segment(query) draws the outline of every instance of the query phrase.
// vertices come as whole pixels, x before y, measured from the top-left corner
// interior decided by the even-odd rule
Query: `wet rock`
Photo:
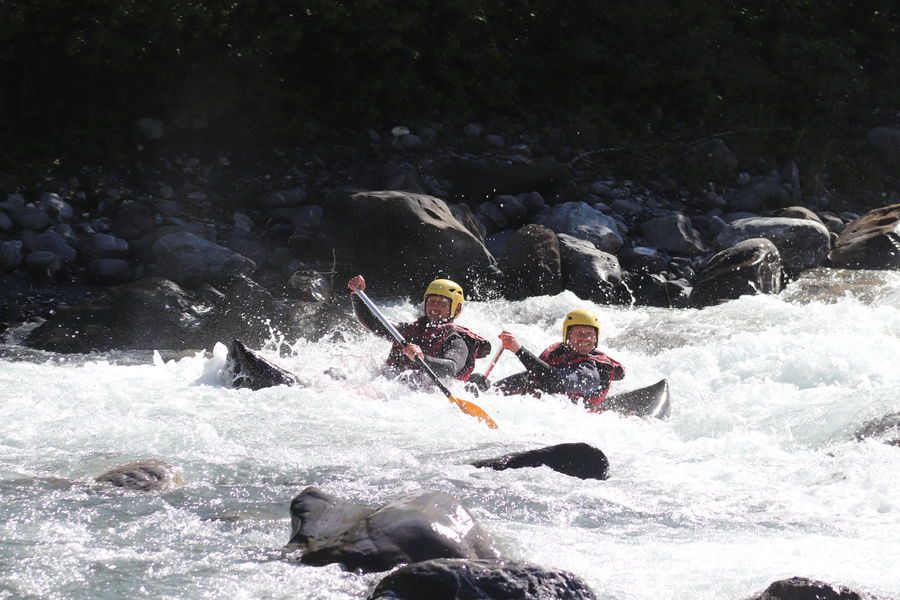
[[[470,123],[465,126],[463,130],[464,136],[469,137],[476,138],[481,136],[484,130],[483,126],[477,123]]]
[[[292,386],[301,385],[301,381],[297,376],[265,359],[255,352],[250,350],[240,340],[233,340],[228,349],[228,354],[223,372],[226,384],[236,388],[244,388],[255,390],[281,385]]]
[[[351,503],[326,493],[314,487],[308,487],[291,502],[292,535],[288,548],[300,551],[302,563],[316,565],[339,563],[346,569],[367,572],[384,571],[401,564],[440,558],[496,559],[501,557],[494,542],[457,500],[444,492],[421,490],[405,494],[375,509]]]
[[[487,234],[487,230],[484,225],[474,214],[469,206],[463,203],[454,203],[448,205],[454,217],[474,236],[483,244],[485,244],[485,238]]]
[[[549,229],[540,225],[526,225],[509,236],[503,250],[497,257],[498,268],[506,275],[504,294],[509,299],[519,300],[538,295],[553,295],[562,292],[560,250],[556,235]]]
[[[734,221],[715,238],[715,246],[718,251],[733,246],[739,242],[754,238],[764,238],[769,240],[778,248],[785,271],[793,277],[805,270],[821,265],[826,258],[830,245],[830,238],[827,230],[820,222],[801,219],[793,219],[776,217],[770,218],[758,217]]]
[[[534,216],[532,222],[546,226],[557,234],[566,234],[576,238],[589,241],[602,251],[614,254],[624,245],[615,220],[611,217],[600,212],[583,202],[569,202],[554,206]]]
[[[74,209],[67,203],[56,193],[46,193],[41,196],[40,205],[51,219],[58,222],[70,222],[73,218],[75,214]]]
[[[534,450],[507,454],[500,457],[475,461],[469,464],[476,467],[498,470],[539,467],[546,466],[563,474],[582,479],[593,479],[606,480],[609,475],[609,462],[604,453],[598,449],[586,443],[565,443]]]
[[[13,222],[6,212],[0,209],[0,233],[10,233],[13,229]]]
[[[771,584],[766,590],[749,600],[878,600],[867,595],[863,595],[843,587],[803,577],[793,577],[791,578],[777,581]]]
[[[445,202],[435,197],[402,192],[341,190],[327,198],[324,228],[337,256],[338,280],[363,272],[376,293],[421,295],[422,277],[430,278],[442,275],[463,284],[472,283],[496,270],[495,261],[481,242],[455,218]]]
[[[131,280],[132,276],[132,269],[130,264],[125,259],[111,258],[102,258],[91,261],[88,265],[88,273],[90,277],[94,282],[102,284],[118,284],[125,283]]]
[[[900,413],[892,413],[880,418],[869,421],[864,424],[854,433],[854,437],[860,441],[870,438],[880,438],[884,443],[895,446],[900,446]]]
[[[707,306],[716,304],[729,299],[735,299],[743,295],[768,294],[778,293],[781,289],[782,271],[780,254],[776,246],[768,239],[756,238],[742,241],[713,256],[699,273],[691,294],[692,303],[696,306]]]
[[[852,222],[841,232],[835,245],[829,256],[830,263],[835,267],[854,269],[867,269],[900,270],[900,203],[873,210]]]
[[[151,233],[155,226],[155,213],[150,207],[142,203],[132,203],[121,206],[118,210],[111,226],[111,230],[120,237],[130,241],[141,237]]]
[[[527,209],[529,213],[533,214],[542,210],[546,205],[544,197],[538,192],[528,192],[517,195],[519,199]]]
[[[522,223],[527,217],[529,212],[525,205],[515,196],[508,195],[495,196],[494,201],[503,214],[510,222],[518,224]]]
[[[365,182],[372,190],[383,190],[404,191],[419,194],[427,194],[426,186],[415,167],[408,164],[387,163],[374,172]]]
[[[39,282],[45,283],[53,280],[63,267],[63,262],[61,258],[53,252],[47,251],[36,251],[27,254],[23,263],[26,270]]]
[[[206,240],[190,232],[179,232],[166,235],[158,239],[151,248],[155,259],[155,272],[183,285],[194,286],[204,282],[216,284],[227,281],[237,276],[252,273],[256,268],[256,264],[251,260],[224,247]]]
[[[132,462],[115,467],[95,478],[96,482],[134,491],[165,491],[184,484],[180,476],[172,466],[162,460],[149,459]]]
[[[565,234],[558,234],[558,241],[560,250],[563,287],[573,292],[581,298],[597,302],[608,302],[615,297],[622,278],[619,262],[616,256],[596,249],[591,243]]]
[[[475,212],[475,214],[478,218],[485,226],[488,231],[505,230],[509,225],[509,220],[495,201],[486,201],[479,205]]]
[[[24,207],[8,209],[8,213],[11,219],[18,228],[28,230],[41,231],[47,228],[51,223],[50,219],[43,209],[32,206],[22,206]]]
[[[653,245],[664,251],[689,256],[695,256],[703,253],[707,250],[692,225],[690,219],[679,213],[675,213],[641,223],[641,231]]]
[[[11,241],[0,241],[0,273],[11,271],[19,267],[22,261],[23,251],[23,242],[19,240],[13,240]]]
[[[86,261],[90,261],[104,259],[122,259],[127,257],[129,253],[129,245],[127,241],[114,235],[99,233],[90,236],[84,239],[81,244],[81,255]]]
[[[623,273],[623,290],[626,294],[622,297],[624,302],[632,302],[637,305],[648,306],[682,308],[689,306],[691,290],[687,282],[671,280],[660,274],[652,273]]]
[[[502,600],[595,600],[595,595],[580,577],[565,571],[546,568],[526,563],[494,560],[465,560],[437,559],[415,563],[402,567],[381,580],[367,600],[470,600],[479,599]]]
[[[65,263],[69,263],[75,260],[77,254],[76,250],[69,245],[63,236],[56,232],[51,230],[38,235],[31,239],[30,243],[26,242],[27,247],[33,252],[44,251],[51,252],[57,256]]]
[[[668,261],[667,257],[656,248],[640,246],[623,248],[618,255],[618,259],[623,267],[630,271],[652,273],[660,273],[666,269]]]
[[[790,206],[793,201],[791,193],[780,184],[770,181],[761,181],[740,190],[727,204],[732,211],[743,212],[759,213],[766,209],[771,209]]]
[[[791,206],[776,212],[774,216],[778,217],[798,219],[805,219],[824,224],[824,222],[813,211],[801,206]]]

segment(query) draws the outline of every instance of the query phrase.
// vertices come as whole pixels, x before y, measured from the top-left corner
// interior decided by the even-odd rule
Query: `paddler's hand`
[[[424,359],[424,354],[420,347],[415,344],[409,343],[402,349],[402,353],[412,362],[415,362],[418,357]]]
[[[470,385],[474,387],[482,392],[486,392],[490,387],[491,383],[489,379],[480,374],[472,374],[469,378],[466,387],[467,391]]]
[[[502,343],[504,349],[508,350],[514,353],[518,352],[521,348],[521,345],[517,339],[513,334],[509,332],[504,330],[498,336]]]
[[[350,291],[355,293],[357,290],[361,291],[365,291],[366,285],[364,278],[360,275],[356,275],[351,279],[349,280],[347,285]]]

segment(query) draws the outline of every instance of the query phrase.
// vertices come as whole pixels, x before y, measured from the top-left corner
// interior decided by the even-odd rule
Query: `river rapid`
[[[489,392],[477,399],[456,388],[491,414],[500,427],[491,431],[435,393],[414,392],[376,376],[389,344],[354,327],[315,342],[272,339],[262,353],[309,381],[307,389],[232,390],[222,384],[225,347],[173,361],[139,353],[62,356],[5,345],[0,360],[0,598],[363,598],[384,574],[357,575],[333,566],[311,567],[283,561],[280,550],[290,536],[289,501],[307,485],[371,506],[418,488],[442,490],[458,497],[510,557],[580,574],[601,599],[744,599],[773,581],[798,574],[889,597],[900,595],[900,449],[875,440],[855,441],[851,433],[867,420],[900,410],[900,274],[821,272],[776,296],[747,297],[703,310],[595,306],[604,325],[600,347],[626,366],[627,377],[613,386],[614,393],[669,379],[673,414],[667,422],[587,412],[559,397],[500,397]],[[575,306],[591,306],[569,293],[521,301],[469,302],[459,322],[492,339],[505,327],[535,352],[559,339],[561,316]],[[606,452],[611,479],[581,481],[544,468],[497,472],[467,466],[468,461],[564,442],[587,442]],[[178,467],[187,485],[161,494],[113,491],[93,485],[92,478],[114,465],[141,458],[160,458]],[[403,302],[385,307],[395,321],[414,319],[421,307]],[[500,360],[492,379],[518,371],[518,360],[508,354]],[[346,376],[342,381],[322,373],[329,368]]]

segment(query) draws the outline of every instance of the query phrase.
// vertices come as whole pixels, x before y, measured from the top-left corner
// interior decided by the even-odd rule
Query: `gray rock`
[[[568,202],[550,208],[534,216],[532,222],[546,226],[557,234],[565,234],[591,242],[602,251],[614,254],[623,246],[623,240],[614,219],[596,210],[584,202]]]
[[[417,148],[422,145],[422,139],[418,136],[414,134],[408,134],[400,137],[400,145],[405,148],[410,149]]]
[[[5,233],[10,233],[13,229],[13,222],[6,212],[0,209],[0,232]]]
[[[497,204],[491,200],[483,203],[476,209],[475,214],[487,228],[490,231],[502,230],[509,226],[509,220]]]
[[[119,284],[124,283],[130,280],[132,275],[132,270],[130,264],[126,260],[118,258],[101,258],[91,261],[88,265],[88,273],[93,281],[103,284]]]
[[[508,241],[517,231],[513,229],[505,229],[486,237],[485,244],[489,252],[495,257],[499,256],[505,248]]]
[[[407,126],[400,125],[394,126],[391,130],[391,135],[396,138],[402,138],[402,137],[410,134],[410,130]]]
[[[512,223],[522,223],[528,217],[529,211],[525,205],[516,196],[508,195],[498,195],[493,200],[507,219]]]
[[[16,193],[8,194],[6,200],[0,203],[0,208],[8,211],[12,209],[25,207],[26,201],[23,195]]]
[[[723,180],[731,178],[738,164],[736,156],[720,138],[699,141],[690,145],[685,155],[684,164],[685,174],[691,179],[698,182],[703,182],[711,180]]]
[[[367,572],[384,571],[401,564],[441,558],[494,559],[501,558],[496,545],[458,501],[444,492],[421,490],[405,494],[376,509],[350,503],[310,486],[291,502],[292,535],[288,548],[300,550],[304,564],[319,565],[338,563],[348,570]]]
[[[27,245],[29,250],[32,252],[44,251],[51,252],[57,256],[65,263],[69,263],[75,260],[77,253],[75,249],[68,245],[64,237],[55,231],[47,231],[34,237],[32,241]]]
[[[173,467],[164,461],[152,459],[148,459],[127,463],[113,468],[96,477],[96,482],[134,491],[165,491],[183,484],[184,482]]]
[[[845,229],[846,225],[842,219],[837,216],[830,213],[819,213],[818,216],[820,220],[831,232],[839,234]]]
[[[148,117],[144,117],[135,122],[136,125],[146,139],[151,140],[158,140],[164,138],[164,126],[162,121]]]
[[[786,189],[791,193],[792,200],[795,204],[800,203],[802,199],[802,194],[799,169],[795,161],[789,160],[784,166],[781,171],[781,179],[785,184]]]
[[[470,123],[465,126],[463,130],[464,136],[469,137],[476,138],[481,136],[484,130],[483,126],[477,123]]]
[[[533,296],[544,295],[553,295],[562,292],[560,250],[556,235],[549,229],[543,226],[531,224],[523,227],[509,236],[503,250],[497,257],[498,266],[505,275],[504,295],[509,299],[520,300]]]
[[[754,596],[748,600],[879,600],[867,595],[862,595],[846,588],[803,577],[794,577],[774,582],[760,594]]]
[[[538,192],[526,192],[518,195],[519,200],[522,202],[530,213],[537,213],[547,205],[542,195]]]
[[[636,272],[659,273],[665,271],[668,263],[668,257],[655,248],[639,246],[631,248],[623,248],[620,252],[618,256],[620,262],[627,270]]]
[[[166,235],[158,239],[152,246],[152,252],[155,258],[155,271],[177,283],[190,286],[196,286],[203,282],[218,283],[226,281],[238,276],[252,273],[257,268],[253,261],[222,246],[215,244],[188,232],[180,232]]]
[[[102,259],[119,259],[126,258],[129,254],[129,245],[127,241],[113,235],[100,233],[89,236],[81,242],[81,254],[86,261],[90,261]]]
[[[880,438],[884,443],[895,446],[900,446],[900,413],[892,413],[880,418],[869,421],[863,424],[854,434],[855,439],[862,441],[869,438]]]
[[[485,141],[490,145],[496,147],[501,148],[505,146],[505,142],[502,136],[490,134],[485,137]]]
[[[74,209],[67,203],[56,193],[44,193],[41,198],[40,203],[42,207],[51,219],[58,222],[68,222],[72,220],[75,214]]]
[[[568,572],[520,562],[489,560],[469,560],[435,559],[404,566],[382,579],[367,600],[568,600],[595,600],[596,596],[581,578]]]
[[[617,286],[621,283],[622,275],[618,259],[613,255],[597,249],[589,242],[564,234],[557,234],[561,257],[562,279],[563,287],[571,291],[582,298],[597,302],[608,302],[615,297]]]
[[[47,228],[51,223],[50,219],[43,209],[32,206],[23,206],[25,207],[8,209],[9,216],[16,225],[21,229],[41,231]]]
[[[744,240],[714,255],[699,273],[691,294],[691,301],[696,306],[709,306],[744,295],[771,294],[777,293],[781,290],[782,270],[780,255],[776,246],[770,240],[759,238]]]
[[[641,223],[641,231],[651,244],[664,251],[689,256],[695,256],[705,252],[706,248],[691,224],[690,219],[679,213],[669,215]]]
[[[233,216],[234,227],[236,231],[246,234],[250,233],[253,229],[253,221],[249,216],[239,211],[234,211]]]
[[[264,197],[260,203],[261,207],[266,209],[275,208],[293,207],[302,205],[308,199],[308,194],[305,189],[301,187],[294,188],[273,192]]]
[[[733,211],[758,213],[764,210],[790,206],[793,201],[792,195],[783,185],[769,181],[762,181],[742,189],[734,195],[729,202],[729,208]]]
[[[117,212],[111,228],[114,233],[127,240],[133,240],[153,232],[156,223],[155,218],[155,214],[152,208],[142,203],[129,203],[121,206]],[[98,230],[103,231],[102,227]]]
[[[830,263],[835,267],[854,269],[869,269],[900,270],[900,203],[873,210],[851,223],[842,231],[829,256]]]
[[[792,278],[803,271],[820,265],[826,259],[830,246],[829,232],[821,223],[804,219],[772,218],[758,217],[738,220],[732,223],[715,238],[715,246],[718,251],[733,246],[739,242],[754,238],[764,238],[770,240],[778,249],[785,270]]]
[[[13,240],[11,241],[0,241],[0,273],[11,271],[19,267],[22,261],[23,251],[23,242],[20,240]]]
[[[719,216],[713,216],[709,217],[708,231],[710,236],[714,238],[726,228],[727,224],[724,219]]]
[[[613,201],[611,206],[611,210],[617,213],[630,217],[638,217],[643,213],[644,209],[641,204],[632,199],[626,198],[620,198]]]
[[[39,280],[44,281],[51,281],[62,270],[63,262],[61,258],[52,252],[48,251],[38,251],[29,253],[25,258],[23,265],[29,272]]]
[[[485,226],[475,215],[467,204],[461,203],[454,203],[448,205],[454,217],[483,244],[485,244],[485,239],[487,234],[487,230]]]
[[[816,213],[802,206],[792,206],[775,212],[774,216],[779,217],[799,219],[805,219],[824,224],[823,222]]]

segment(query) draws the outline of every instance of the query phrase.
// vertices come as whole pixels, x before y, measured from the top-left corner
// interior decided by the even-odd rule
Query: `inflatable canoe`
[[[224,370],[226,383],[236,388],[248,388],[252,390],[257,390],[272,386],[283,385],[293,386],[302,385],[301,380],[293,374],[279,367],[248,348],[238,340],[233,340],[229,348]]]
[[[623,414],[664,419],[669,416],[671,411],[668,381],[664,379],[652,385],[609,397],[601,405],[607,410],[612,410]]]

